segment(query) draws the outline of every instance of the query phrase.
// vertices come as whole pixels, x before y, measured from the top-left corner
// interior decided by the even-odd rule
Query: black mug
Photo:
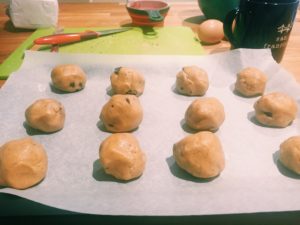
[[[282,59],[297,12],[299,0],[241,0],[239,7],[228,13],[224,22],[224,31],[225,35],[231,44],[233,48],[251,48],[253,49],[270,48],[274,59],[279,63]]]

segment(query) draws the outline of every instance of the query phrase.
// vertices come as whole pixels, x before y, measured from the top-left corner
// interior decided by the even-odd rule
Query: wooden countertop
[[[78,27],[113,26],[118,26],[131,23],[131,20],[125,8],[124,3],[61,3],[59,6],[59,20],[58,25],[61,27]],[[0,2],[0,64],[28,37],[33,33],[33,30],[15,29],[6,14],[6,4]],[[175,2],[171,4],[171,8],[168,15],[165,20],[165,26],[176,26],[181,25],[195,28],[203,18],[202,13],[199,8],[197,2],[183,2]],[[295,76],[295,77],[300,83],[300,14],[298,9],[298,13],[289,41],[284,57],[281,64],[285,69]],[[204,46],[206,52],[209,53],[224,51],[228,50],[230,46],[228,42],[222,41],[221,43],[214,45]],[[6,81],[0,80],[0,88],[4,83]]]

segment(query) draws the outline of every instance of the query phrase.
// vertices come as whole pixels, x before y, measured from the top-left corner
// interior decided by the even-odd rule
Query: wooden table
[[[118,26],[130,23],[131,21],[123,4],[113,3],[94,3],[90,4],[84,3],[79,4],[71,3],[60,4],[59,26],[64,27],[86,27],[109,26]],[[14,29],[6,14],[6,5],[0,2],[0,64],[28,37],[34,32],[32,30]],[[271,214],[255,214],[255,221],[252,215],[236,215],[232,218],[220,215],[212,217],[212,216],[201,217],[201,221],[207,221],[211,224],[227,224],[226,221],[232,224],[263,224],[259,222],[265,222],[264,224],[281,224],[288,221],[300,221],[298,212],[289,212],[283,215]],[[203,18],[200,9],[198,8],[197,1],[187,3],[183,1],[179,3],[173,3],[165,22],[165,26],[177,26],[179,25],[188,26],[194,29],[200,22]],[[300,13],[298,13],[292,33],[281,65],[292,74],[293,74],[300,83]],[[142,217],[133,218],[131,217],[120,217],[117,219],[107,216],[103,216],[99,221],[108,219],[112,223],[121,223],[125,218],[131,224],[150,223],[167,224],[199,224],[198,217],[185,217],[181,218],[173,217],[167,219],[166,217],[158,218],[156,217],[146,220]],[[223,41],[217,45],[204,46],[206,52],[210,54],[215,52],[226,51],[230,48],[229,42]],[[60,221],[69,221],[78,222],[75,224],[85,223],[86,219],[91,223],[95,217],[82,216],[80,217],[64,217],[60,215],[59,218]],[[20,209],[21,205],[16,204],[12,210]],[[44,212],[43,207],[38,205],[40,211]],[[4,83],[6,81],[0,81],[0,88]],[[40,221],[40,216],[34,221]],[[22,217],[18,221],[24,222]],[[29,206],[34,203],[25,203]],[[50,211],[47,207],[45,211]]]

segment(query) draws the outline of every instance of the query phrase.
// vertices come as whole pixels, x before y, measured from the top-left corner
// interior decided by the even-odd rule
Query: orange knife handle
[[[40,45],[46,45],[44,44],[50,45],[63,44],[75,42],[82,40],[80,38],[80,34],[76,33],[72,34],[58,34],[42,37],[35,40],[34,43]]]
[[[58,45],[71,43],[98,37],[98,33],[93,31],[85,31],[87,32],[77,33],[62,34],[58,34],[37,38],[34,42],[35,44],[42,45],[46,45],[44,44],[51,45]]]

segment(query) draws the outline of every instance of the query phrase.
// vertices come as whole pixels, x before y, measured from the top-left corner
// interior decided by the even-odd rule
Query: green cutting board
[[[128,31],[98,38],[67,45],[59,47],[59,52],[76,53],[87,53],[110,54],[137,54],[182,55],[200,55],[204,53],[203,49],[199,41],[197,41],[193,32],[190,28],[181,26],[182,27],[162,27],[158,28],[136,27]],[[22,63],[24,55],[24,51],[32,47],[33,40],[39,37],[52,34],[55,29],[38,29],[9,56],[0,66],[0,79],[7,79],[10,74],[18,69]],[[79,32],[84,31],[88,28],[67,28],[63,31],[66,33]],[[87,30],[105,30],[110,28],[100,28],[95,27],[91,28]],[[38,49],[41,51],[49,51],[49,47],[47,46]]]

